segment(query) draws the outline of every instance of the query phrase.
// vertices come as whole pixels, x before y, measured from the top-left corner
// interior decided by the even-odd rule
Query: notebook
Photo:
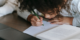
[[[45,26],[40,26],[38,27],[32,26],[27,29],[24,31],[23,32],[38,38],[44,40],[66,40],[80,33],[80,28],[74,26],[68,25],[59,25],[53,24],[55,25],[48,23],[50,22],[43,21],[44,25]]]

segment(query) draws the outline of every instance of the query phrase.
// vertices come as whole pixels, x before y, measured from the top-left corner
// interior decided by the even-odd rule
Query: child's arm
[[[37,17],[37,16],[32,15],[27,9],[23,11],[18,11],[21,9],[17,10],[18,15],[24,19],[28,21],[33,25],[31,26],[40,26],[44,23],[42,23],[43,18],[41,16],[39,20]]]
[[[68,23],[73,25],[74,26],[80,26],[80,1],[77,6],[73,6],[77,9],[73,9],[75,8],[72,9],[76,11],[74,15],[74,11],[72,14],[73,18],[71,17],[64,17],[64,21],[60,22],[59,21],[55,23],[52,24],[61,24]],[[64,13],[67,13],[65,10]],[[58,20],[54,20],[52,21],[56,21]],[[74,1],[74,3],[75,3],[75,2]],[[50,20],[50,22],[51,22],[51,21]]]
[[[40,19],[36,18],[38,17],[31,14],[27,11],[28,12],[24,12],[20,13],[22,12],[18,13],[19,16],[28,21],[33,25],[31,26],[40,26],[44,23],[42,23],[43,18],[41,16]]]
[[[14,0],[7,0],[7,2],[5,3],[6,4],[1,7],[0,8],[0,17],[1,17],[8,14],[12,13],[15,9],[15,5],[14,6],[15,3],[14,2],[16,1]],[[14,4],[13,4],[13,3],[14,3]]]

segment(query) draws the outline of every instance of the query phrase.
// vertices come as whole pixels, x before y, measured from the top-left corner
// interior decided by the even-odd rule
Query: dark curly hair
[[[61,7],[61,9],[66,7],[64,6],[66,5],[68,0],[18,0],[19,3],[20,1],[20,7],[19,7],[22,11],[27,9],[27,10],[31,12],[32,10],[37,9],[39,11],[40,10],[44,12],[48,12],[46,11],[51,10],[54,12],[56,10],[52,10],[56,8],[57,9],[56,12],[59,13],[60,12],[59,7]],[[63,16],[57,15],[58,19],[59,18]]]
[[[42,10],[43,11],[53,10],[55,8],[59,9],[59,7],[60,5],[63,9],[65,6],[65,0],[18,0],[20,3],[20,8],[21,10],[25,10],[28,9],[30,11],[34,9]]]

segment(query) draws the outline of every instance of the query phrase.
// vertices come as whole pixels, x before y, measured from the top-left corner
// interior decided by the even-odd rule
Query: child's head
[[[57,15],[58,15],[61,9],[64,8],[67,1],[68,0],[20,0],[18,1],[22,4],[20,4],[20,8],[21,10],[25,10],[28,9],[29,11],[33,11],[31,10],[36,9],[45,15],[45,18],[49,18],[49,19],[53,18]]]

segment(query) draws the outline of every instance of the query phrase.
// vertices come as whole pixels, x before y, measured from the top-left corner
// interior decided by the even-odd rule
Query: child
[[[25,0],[21,1],[19,0],[21,4],[20,5],[20,9],[24,10],[28,8],[29,11],[33,11],[31,10],[36,9],[43,14],[44,14],[45,18],[51,19],[53,20],[49,20],[50,23],[53,24],[69,24],[75,26],[80,26],[80,20],[79,22],[80,18],[80,15],[79,17],[80,13],[80,1],[78,0]],[[34,16],[30,19],[33,26],[38,26],[42,25],[42,18],[40,18],[40,20],[35,16]],[[63,16],[64,17],[57,16],[59,15],[63,15]],[[64,15],[62,14],[66,14]],[[52,19],[52,18],[53,18],[54,19]],[[58,19],[57,20],[57,18],[58,18]]]
[[[17,8],[16,9],[18,13],[18,15],[19,15],[26,20],[29,20],[27,21],[32,22],[30,23],[34,26],[40,26],[44,23],[42,23],[43,18],[41,16],[39,20],[36,16],[35,16],[29,13],[32,11],[35,9],[36,9],[44,15],[44,17],[50,19],[49,22],[52,24],[69,24],[75,26],[80,26],[79,23],[80,25],[80,20],[79,22],[80,16],[79,17],[80,13],[79,14],[80,10],[79,6],[80,8],[79,4],[80,6],[80,1],[78,0],[18,0],[17,2],[15,1],[16,2],[9,0],[10,3],[15,4],[16,6],[14,6],[13,9],[15,9],[15,7]],[[64,14],[70,14],[68,15],[63,15]],[[61,14],[62,15],[64,16],[62,18]],[[18,6],[16,4],[17,4],[18,1]],[[11,1],[12,2],[10,2],[10,1]],[[19,6],[19,4],[20,4],[20,5]],[[13,6],[13,5],[12,4],[12,6]],[[28,11],[29,11],[29,12],[28,13]],[[66,17],[65,18],[65,16],[66,16]]]

